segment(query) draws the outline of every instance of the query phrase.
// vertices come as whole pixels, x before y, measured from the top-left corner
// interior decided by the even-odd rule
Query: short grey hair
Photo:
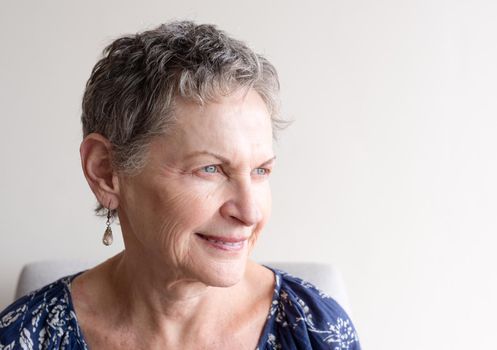
[[[232,38],[212,25],[198,25],[190,21],[177,21],[164,24],[154,29],[119,38],[104,49],[103,56],[96,64],[86,85],[82,105],[82,120],[84,137],[91,133],[98,133],[106,137],[112,145],[112,164],[115,169],[126,174],[134,174],[145,165],[147,148],[154,136],[164,134],[174,122],[174,109],[175,99],[179,97],[202,104],[214,101],[220,96],[227,95],[240,88],[252,88],[259,93],[266,105],[271,116],[274,132],[285,124],[279,117],[279,79],[275,68],[266,58],[253,52],[246,44]]]

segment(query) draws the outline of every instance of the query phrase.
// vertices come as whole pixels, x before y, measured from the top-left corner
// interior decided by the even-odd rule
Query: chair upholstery
[[[332,297],[349,313],[349,308],[347,296],[343,280],[339,271],[330,264],[312,263],[280,262],[270,262],[262,264],[278,269],[299,277],[315,285]],[[30,263],[24,266],[18,280],[15,296],[16,299],[47,284],[67,275],[73,274],[90,268],[96,265],[95,261],[60,260],[58,261],[42,261]]]
[[[62,277],[76,273],[90,268],[96,265],[96,261],[62,260],[49,260],[47,261],[37,261],[24,265],[19,276],[15,294],[15,300],[31,291],[32,291],[40,288]]]

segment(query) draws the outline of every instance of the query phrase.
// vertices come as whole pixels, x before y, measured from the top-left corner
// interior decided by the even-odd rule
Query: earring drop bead
[[[112,230],[110,226],[111,212],[110,206],[109,206],[107,214],[106,228],[103,236],[102,241],[104,245],[109,246],[113,243],[113,235]]]
[[[109,246],[113,243],[113,235],[112,230],[110,226],[108,226],[105,231],[104,234],[102,241],[104,245]]]

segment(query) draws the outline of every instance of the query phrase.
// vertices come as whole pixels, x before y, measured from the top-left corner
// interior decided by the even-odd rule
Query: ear
[[[100,204],[104,207],[113,210],[119,206],[119,182],[117,174],[112,165],[112,146],[109,140],[100,134],[96,133],[92,133],[85,137],[80,146],[80,153],[83,172],[90,187]]]

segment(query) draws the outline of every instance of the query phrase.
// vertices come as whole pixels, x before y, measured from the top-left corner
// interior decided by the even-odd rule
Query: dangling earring
[[[110,228],[111,211],[110,206],[108,209],[106,225],[107,226],[104,233],[102,241],[104,245],[109,246],[113,243],[113,235],[111,227]]]

